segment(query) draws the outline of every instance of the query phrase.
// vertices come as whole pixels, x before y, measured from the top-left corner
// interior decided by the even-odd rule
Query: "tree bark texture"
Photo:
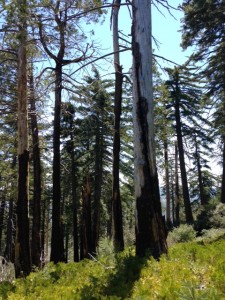
[[[36,102],[34,91],[34,86],[33,71],[31,68],[30,81],[30,104],[31,112],[30,116],[32,136],[32,140],[33,146],[32,144],[33,154],[33,177],[34,175],[33,182],[34,186],[33,205],[33,211],[32,234],[31,253],[32,261],[32,265],[37,266],[35,267],[40,267],[41,261],[41,243],[40,239],[41,239],[40,233],[41,229],[41,195],[42,191],[41,182],[41,165],[40,154],[39,139],[39,135],[37,119],[36,105],[35,100]]]
[[[18,52],[18,192],[16,212],[17,219],[16,230],[15,255],[15,269],[17,277],[27,275],[30,273],[31,269],[30,245],[29,234],[28,202],[29,180],[28,178],[29,174],[29,157],[28,134],[28,123],[27,90],[27,59],[26,48],[27,38],[26,11],[27,5],[26,0],[18,1],[18,12],[20,20],[19,30],[20,32]]]
[[[136,256],[145,256],[149,250],[153,258],[159,258],[160,255],[167,252],[166,235],[165,224],[162,215],[159,190],[158,177],[156,168],[153,123],[153,100],[152,71],[151,22],[151,2],[147,0],[133,0],[132,48],[133,60],[133,112],[134,134],[134,151],[135,155],[134,166],[134,177],[136,205]]]
[[[121,251],[124,249],[123,224],[121,199],[120,195],[119,176],[120,152],[120,122],[121,116],[122,94],[122,89],[123,79],[122,68],[120,64],[119,47],[119,39],[118,18],[121,0],[115,0],[113,6],[112,12],[113,34],[113,46],[115,54],[114,55],[115,82],[114,108],[114,124],[113,147],[113,167],[112,200],[112,222],[113,236],[114,246],[116,250]]]

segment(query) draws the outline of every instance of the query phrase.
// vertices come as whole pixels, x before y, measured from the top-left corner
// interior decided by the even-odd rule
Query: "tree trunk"
[[[166,192],[166,222],[169,227],[171,226],[171,205],[170,188],[169,173],[169,169],[168,152],[168,146],[167,141],[164,141],[164,151],[165,169],[165,174]]]
[[[71,166],[72,186],[72,197],[73,217],[73,244],[74,242],[73,249],[73,256],[74,262],[78,262],[79,260],[79,248],[78,231],[78,227],[77,208],[77,191],[76,187],[77,183],[76,176],[76,171],[74,153],[74,145],[73,141],[74,137],[72,135],[71,137],[72,144],[71,159]]]
[[[123,224],[121,199],[120,195],[119,176],[120,150],[120,122],[121,116],[122,94],[122,85],[123,81],[122,66],[120,65],[119,48],[118,18],[121,0],[115,0],[113,6],[112,12],[113,34],[113,46],[115,54],[114,55],[115,82],[114,110],[114,123],[113,146],[113,168],[112,203],[112,227],[114,246],[116,250],[121,251],[124,249]]]
[[[0,255],[2,255],[2,236],[4,224],[5,207],[5,203],[6,204],[4,199],[2,199],[0,206]]]
[[[20,22],[19,29],[20,32],[18,52],[18,193],[16,213],[17,217],[15,251],[15,266],[16,276],[30,275],[31,267],[30,247],[29,232],[28,203],[29,179],[28,181],[29,169],[29,157],[28,134],[28,125],[27,92],[27,56],[26,52],[27,40],[27,27],[26,23],[27,11],[27,4],[26,0],[18,0],[18,6]]]
[[[51,249],[51,255],[50,260],[56,263],[65,261],[64,250],[63,237],[61,219],[61,210],[60,206],[61,198],[61,177],[60,154],[60,137],[61,129],[60,131],[61,104],[62,82],[62,66],[60,63],[56,63],[55,74],[55,101],[53,139],[53,191],[52,214],[52,226]]]
[[[178,155],[177,142],[175,145],[175,224],[177,227],[180,223],[180,200],[179,187],[179,183],[178,166]]]
[[[221,192],[221,200],[220,198],[221,203],[225,203],[225,138],[223,135],[223,147],[222,162],[223,162],[222,165],[222,177]]]
[[[198,147],[196,136],[195,137],[195,156],[197,164],[197,169],[198,179],[199,187],[200,201],[201,205],[205,205],[208,204],[208,200],[206,195],[203,183],[202,172],[201,164],[200,160],[200,156],[199,152]]]
[[[14,262],[15,260],[15,246],[14,248],[15,242],[15,232],[14,227],[15,229],[14,210],[14,203],[12,199],[10,199],[9,204],[9,211],[7,223],[6,241],[6,245],[4,255],[5,259],[8,261]]]
[[[180,114],[180,90],[178,84],[178,75],[177,73],[177,78],[175,78],[176,89],[175,94],[175,113],[176,125],[177,141],[179,157],[180,165],[181,176],[183,195],[185,212],[186,222],[189,223],[193,223],[193,218],[190,200],[189,193],[187,178],[186,168],[184,154],[183,141],[182,132],[182,128]]]
[[[100,120],[100,116],[98,113],[96,120],[96,126],[95,147],[95,167],[94,188],[94,202],[93,223],[93,252],[96,253],[99,239],[100,219],[100,204],[102,188],[103,167],[102,163],[103,157],[103,129],[101,131],[102,125],[102,120]]]
[[[166,235],[165,224],[162,215],[159,190],[158,177],[156,168],[154,139],[153,124],[153,98],[152,75],[152,55],[151,38],[152,34],[151,27],[151,2],[148,0],[133,0],[132,50],[133,58],[133,96],[134,100],[133,105],[134,141],[134,151],[135,155],[134,168],[134,176],[136,207],[136,255],[144,257],[149,250],[153,258],[159,258],[160,255],[167,252]]]
[[[88,254],[92,252],[92,242],[91,217],[91,200],[90,181],[89,176],[88,174],[86,181],[86,189],[82,191],[82,208],[83,212],[82,225],[82,249],[83,253],[82,254],[82,258],[90,258]]]
[[[30,83],[30,97],[31,117],[30,115],[31,123],[32,138],[33,146],[33,174],[34,178],[33,179],[34,185],[33,208],[33,213],[32,236],[32,240],[31,247],[32,255],[31,253],[32,259],[32,265],[37,266],[35,267],[40,267],[41,261],[41,246],[40,241],[41,219],[41,194],[42,190],[41,185],[41,166],[40,155],[39,138],[39,134],[37,120],[36,104],[35,101],[36,101],[34,93],[34,86],[33,71],[31,68]]]

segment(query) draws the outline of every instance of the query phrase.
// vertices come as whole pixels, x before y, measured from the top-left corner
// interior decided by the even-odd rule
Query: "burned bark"
[[[136,254],[139,256],[145,256],[150,250],[150,254],[157,259],[163,253],[167,252],[165,223],[162,217],[159,189],[158,178],[155,158],[153,110],[152,66],[151,28],[151,3],[147,0],[133,0],[133,7],[132,43],[133,65],[133,112],[134,134],[134,151],[135,153],[134,172],[136,207]]]

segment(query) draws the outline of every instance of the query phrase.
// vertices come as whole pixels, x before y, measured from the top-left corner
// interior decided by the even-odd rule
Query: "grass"
[[[172,300],[181,299],[186,300],[197,299],[218,300],[225,299],[225,241],[224,237],[210,242],[208,238],[206,240],[202,239],[194,242],[178,243],[170,248],[168,255],[163,255],[158,262],[151,258],[142,259],[134,257],[134,250],[130,248],[119,254],[114,256],[112,260],[108,257],[101,257],[98,262],[91,260],[85,260],[78,263],[61,264],[54,265],[50,263],[42,270],[38,272],[32,273],[25,279],[18,279],[13,282],[4,282],[0,283],[0,299],[19,300],[37,299],[44,300],[66,300],[81,299],[85,300],[98,299],[130,299],[147,300],[161,299]]]

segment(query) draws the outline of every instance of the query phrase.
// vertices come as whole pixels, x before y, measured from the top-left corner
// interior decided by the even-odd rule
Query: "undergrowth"
[[[225,239],[220,239],[211,243],[203,240],[194,242],[179,243],[170,248],[168,255],[163,255],[158,262],[151,258],[145,259],[135,258],[133,249],[128,249],[122,253],[115,255],[111,261],[109,257],[100,257],[97,262],[93,260],[87,260],[77,263],[70,263],[66,264],[60,263],[56,265],[50,263],[41,271],[32,273],[25,279],[18,279],[13,282],[0,282],[0,299],[19,300],[37,299],[44,300],[69,300],[82,299],[86,300],[103,299],[139,299],[148,300],[160,299],[173,300],[180,299],[185,300],[198,299],[217,300],[225,299]]]

